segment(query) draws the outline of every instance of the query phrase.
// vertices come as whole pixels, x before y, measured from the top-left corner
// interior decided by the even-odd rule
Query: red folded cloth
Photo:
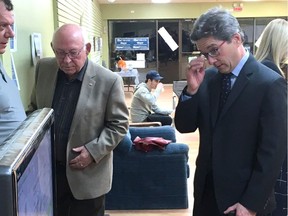
[[[146,152],[150,151],[155,147],[159,149],[164,150],[166,145],[167,145],[172,142],[170,141],[172,140],[167,140],[161,137],[149,137],[141,138],[137,136],[134,140],[133,143],[133,144],[137,150],[140,150]]]

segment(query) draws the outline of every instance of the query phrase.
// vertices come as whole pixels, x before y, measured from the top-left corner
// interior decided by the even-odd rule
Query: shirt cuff
[[[192,98],[193,95],[189,94],[186,90],[187,88],[186,86],[183,90],[181,95],[180,98],[181,101],[185,101]]]

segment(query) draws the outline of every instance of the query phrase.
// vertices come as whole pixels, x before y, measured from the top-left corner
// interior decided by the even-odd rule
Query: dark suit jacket
[[[276,65],[271,59],[267,58],[265,59],[261,62],[261,63],[268,67],[274,71],[281,75],[281,73],[279,69]]]
[[[239,202],[247,208],[257,212],[269,212],[273,208],[271,194],[285,154],[285,146],[287,142],[287,86],[285,80],[273,71],[257,62],[251,54],[240,72],[221,114],[217,120],[218,107],[220,95],[221,77],[215,68],[207,69],[204,81],[196,94],[190,100],[180,101],[176,108],[175,119],[176,128],[181,132],[192,132],[199,128],[200,138],[199,153],[197,158],[194,185],[195,206],[201,199],[205,182],[206,175],[212,168],[215,188],[215,194],[219,209],[222,213],[228,207]]]
[[[277,204],[277,208],[273,211],[272,215],[275,216],[287,216],[287,197],[288,193],[287,188],[287,145],[285,150],[286,154],[284,162],[282,166],[281,171],[278,177],[275,187],[275,196]],[[282,75],[281,72],[274,62],[269,58],[265,58],[261,63],[270,68],[279,74]]]
[[[122,77],[88,60],[87,68],[84,77],[78,101],[70,129],[66,155],[68,161],[72,159],[71,150],[72,148],[85,145],[95,161],[83,170],[74,170],[67,166],[66,171],[68,180],[72,193],[76,199],[89,199],[97,197],[107,193],[111,189],[112,179],[112,151],[125,135],[128,129],[128,110],[126,106]],[[51,107],[57,79],[58,66],[55,58],[44,58],[37,63],[35,84],[33,89],[29,111],[46,107]]]

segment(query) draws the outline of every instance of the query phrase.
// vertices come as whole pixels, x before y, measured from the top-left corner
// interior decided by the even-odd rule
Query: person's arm
[[[137,97],[138,98],[146,104],[150,105],[151,106],[155,104],[156,104],[157,98],[157,94],[154,94],[150,92],[147,88],[143,86],[144,87],[141,87],[135,92],[134,97]]]
[[[199,105],[198,107],[199,101],[198,99],[199,95],[199,89],[204,79],[205,73],[205,63],[203,57],[199,57],[194,59],[188,64],[186,74],[187,82],[187,86],[183,90],[176,107],[174,122],[176,127],[178,131],[182,133],[193,132],[197,129],[198,125],[198,111]]]
[[[110,90],[108,90],[109,94],[107,98],[107,102],[105,106],[107,108],[104,113],[104,120],[103,129],[99,137],[84,145],[90,153],[93,157],[97,164],[106,154],[110,153],[112,149],[114,149],[127,133],[129,122],[128,123],[129,114],[128,109],[126,105],[122,78],[117,76],[117,77]]]
[[[167,109],[160,107],[156,104],[155,104],[153,105],[152,106],[152,111],[155,113],[166,115],[170,115],[173,111],[172,109]]]
[[[192,95],[196,94],[200,86],[203,81],[205,74],[205,58],[202,56],[200,56],[190,61],[187,67],[186,71],[187,87],[185,90],[187,95]]]
[[[259,117],[259,128],[258,147],[254,163],[254,167],[250,178],[246,188],[240,200],[240,204],[253,211],[256,212],[263,209],[268,200],[276,181],[287,150],[287,82],[282,78],[278,78],[268,88],[262,105],[261,114]]]
[[[38,78],[39,70],[39,61],[36,66],[35,72],[35,76],[34,85],[32,89],[32,92],[30,98],[30,102],[28,106],[28,110],[27,108],[26,113],[28,115],[34,111],[38,109],[36,99],[36,87]]]
[[[174,120],[176,128],[179,132],[183,133],[194,132],[198,127],[198,122],[197,124],[198,117],[199,99],[198,101],[199,93],[198,91],[197,93],[188,99],[186,100],[179,100],[177,105],[176,107]],[[185,87],[181,95],[183,95],[186,90],[187,87]]]

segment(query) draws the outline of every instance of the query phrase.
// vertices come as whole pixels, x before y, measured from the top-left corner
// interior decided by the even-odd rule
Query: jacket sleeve
[[[179,132],[184,133],[194,132],[197,129],[198,125],[197,121],[198,117],[198,104],[199,100],[198,99],[199,95],[199,91],[189,99],[187,100],[181,100],[183,92],[182,93],[179,98],[175,113],[175,117],[174,119],[176,128]],[[186,86],[183,91],[188,87]]]
[[[243,194],[240,203],[249,209],[259,212],[263,211],[263,205],[265,210],[267,203],[269,203],[269,198],[272,192],[271,185],[275,184],[281,166],[284,160],[285,155],[287,152],[287,83],[283,78],[279,78],[273,82],[269,88],[263,101],[259,125],[260,123],[261,134],[258,139],[258,149],[253,171],[246,189]]]
[[[36,87],[38,78],[38,74],[40,61],[38,61],[36,66],[35,73],[34,86],[33,84],[32,92],[30,98],[30,103],[28,105],[28,109],[26,111],[27,115],[28,114],[38,109],[37,107],[36,96]]]
[[[146,87],[140,87],[135,93],[135,97],[139,98],[142,101],[146,104],[148,104],[150,106],[154,105],[155,104],[156,104],[157,99],[159,95],[160,94],[154,94],[149,91]]]
[[[123,138],[126,134],[128,130],[128,119],[129,115],[127,106],[126,106],[122,77],[117,77],[109,90],[106,103],[106,108],[103,112],[104,117],[103,127],[99,136],[85,145],[85,146],[93,157],[97,163],[104,157],[111,152],[111,150],[115,148]]]

